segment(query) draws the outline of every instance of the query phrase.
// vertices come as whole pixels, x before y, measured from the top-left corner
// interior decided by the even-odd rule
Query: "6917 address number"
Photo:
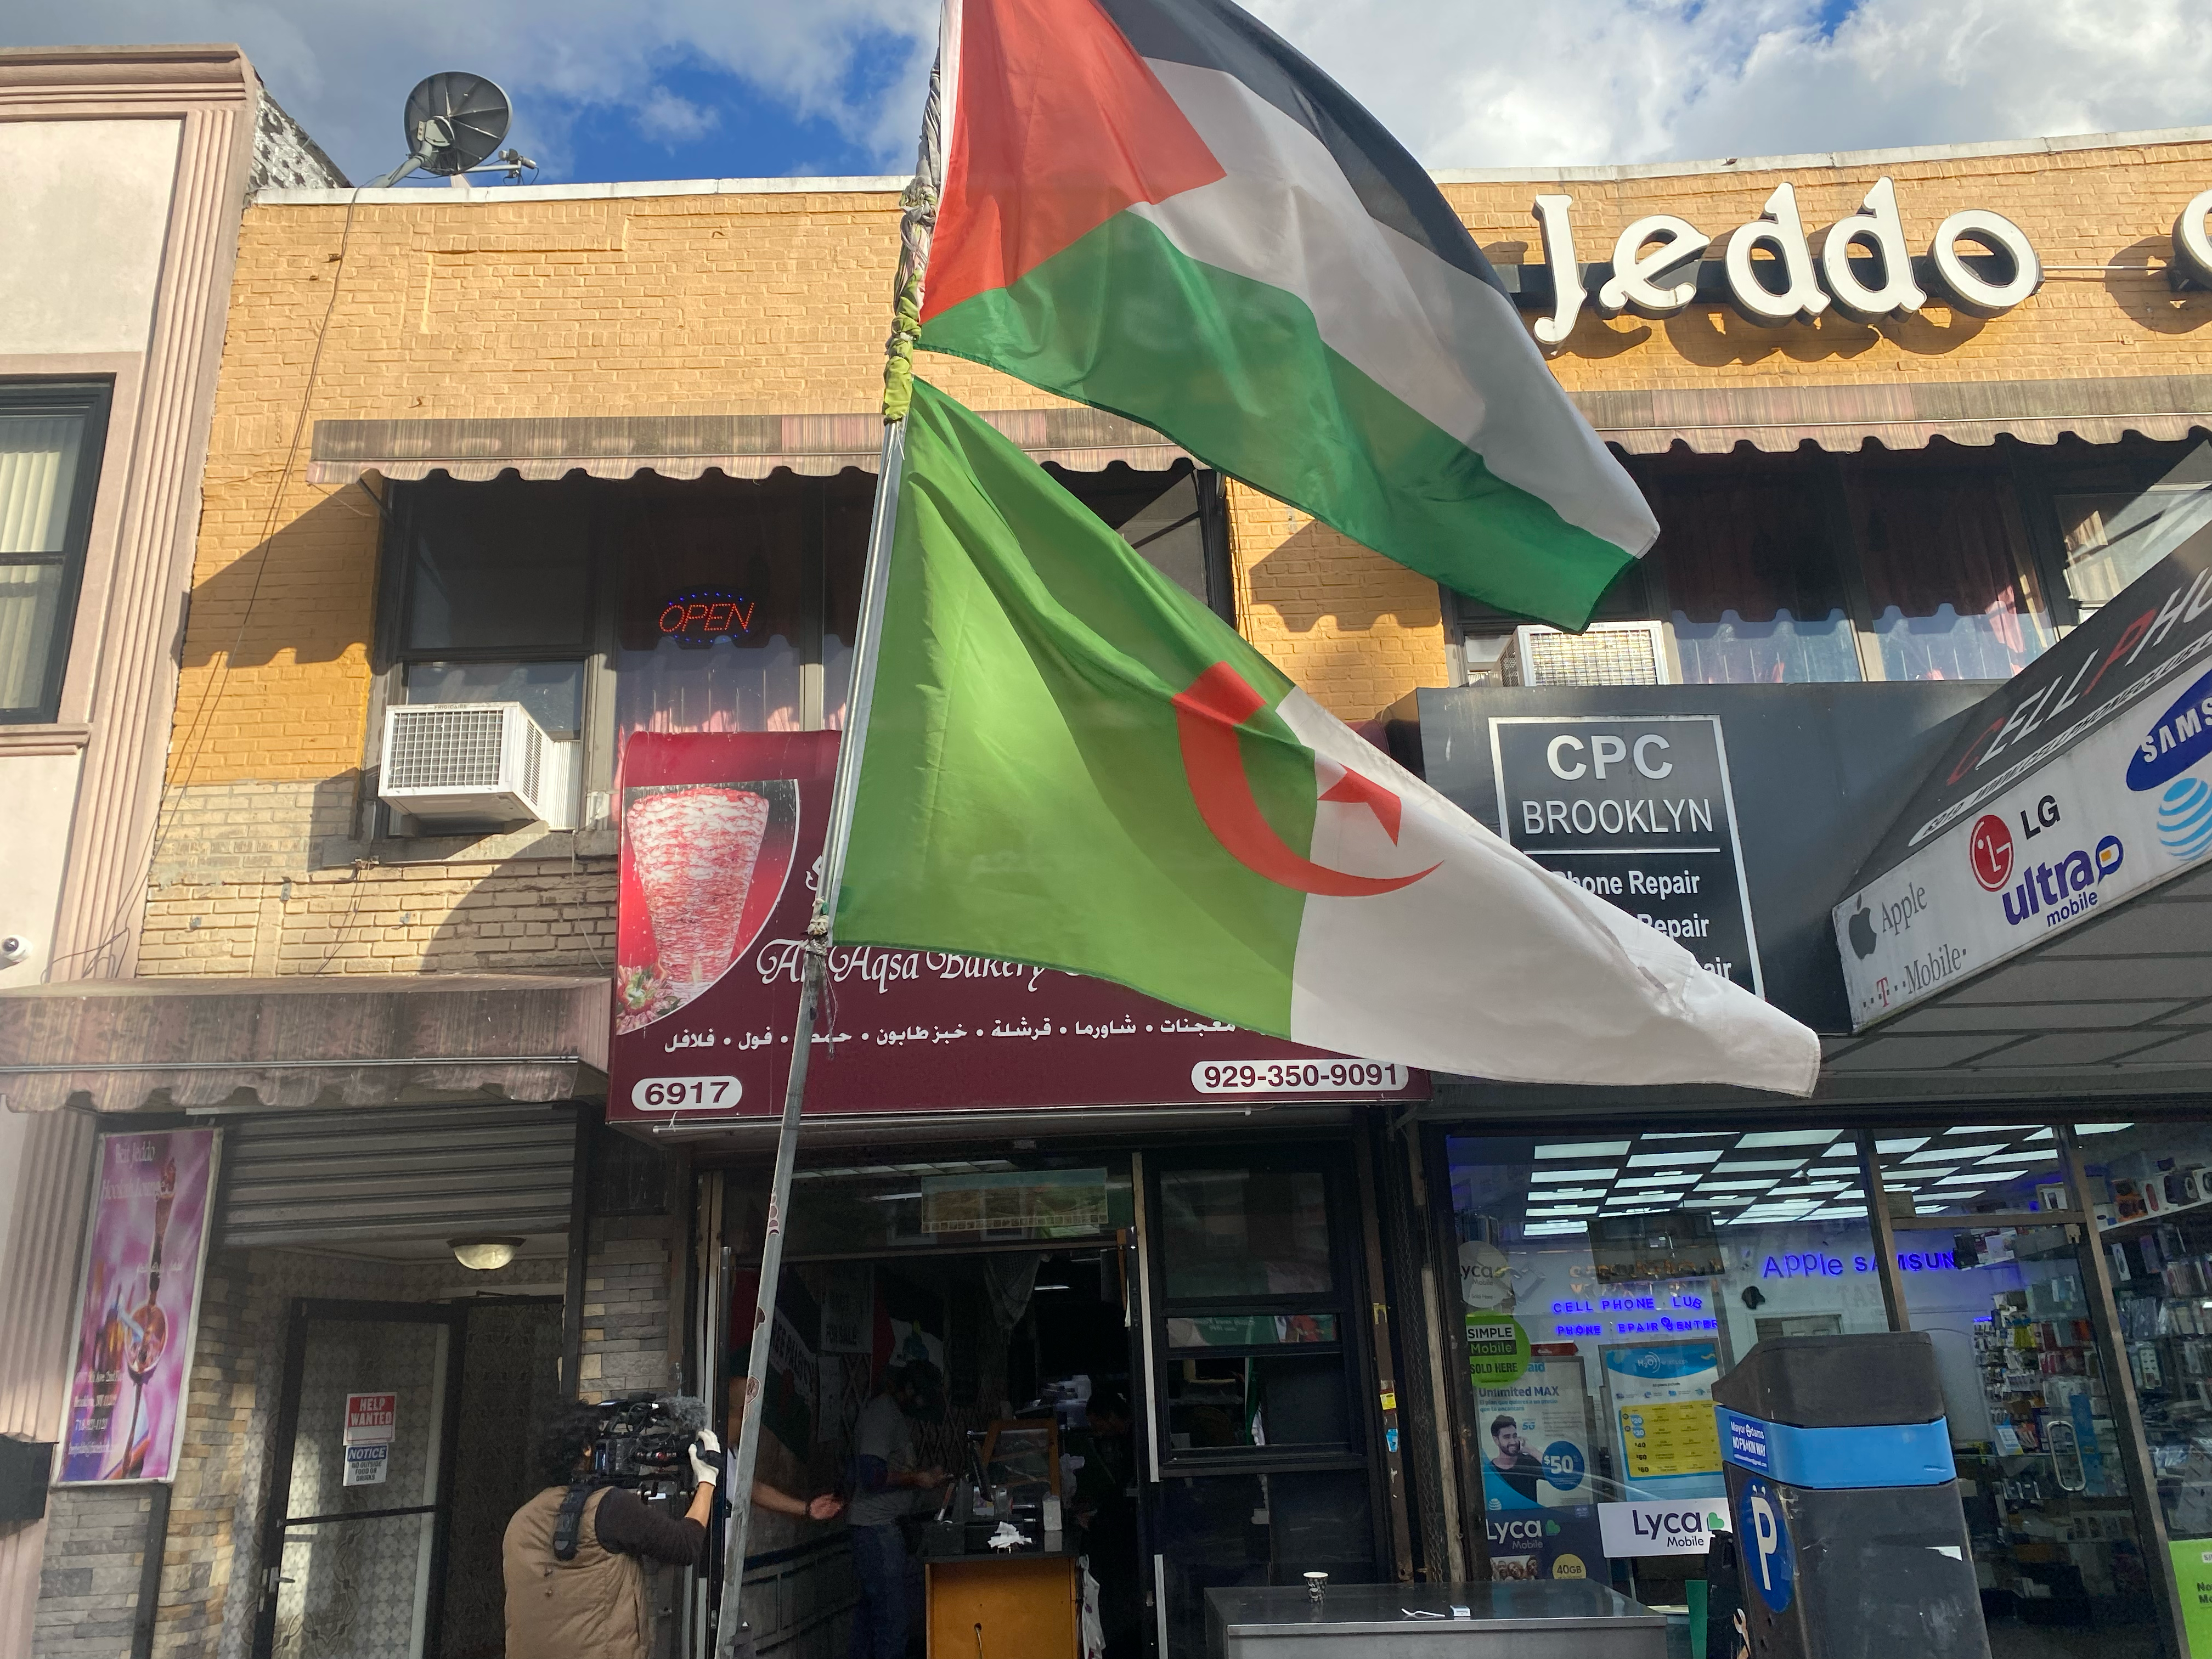
[[[1407,1081],[1407,1068],[1401,1065],[1352,1059],[1323,1060],[1201,1061],[1192,1067],[1192,1086],[1202,1094],[1282,1094],[1366,1092],[1401,1089]]]
[[[733,1109],[742,1098],[742,1082],[733,1075],[642,1079],[632,1087],[632,1104],[635,1109],[654,1110],[709,1110]]]

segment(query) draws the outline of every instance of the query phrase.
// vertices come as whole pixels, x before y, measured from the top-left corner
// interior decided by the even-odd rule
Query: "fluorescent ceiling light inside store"
[[[1928,1136],[1891,1139],[1878,1139],[1875,1144],[1877,1151],[1883,1154],[1894,1154],[1911,1152],[1927,1145]]]
[[[1530,1176],[1532,1182],[1554,1182],[1590,1180],[1610,1180],[1616,1171],[1614,1165],[1568,1169],[1541,1169],[1534,1170]]]
[[[2122,1132],[2133,1127],[2131,1122],[2102,1123],[2081,1124],[2075,1126],[2078,1135],[2094,1135]]]
[[[1949,1146],[1933,1148],[1907,1156],[1905,1162],[1909,1164],[1948,1161],[1954,1163],[1971,1158],[1977,1158],[2003,1150],[2003,1142],[1972,1146]]]
[[[1632,1143],[1627,1140],[1565,1144],[1538,1146],[1534,1153],[1536,1159],[1544,1160],[1572,1158],[1589,1158],[1617,1156],[1628,1151]]]
[[[1710,1163],[1720,1158],[1724,1148],[1684,1149],[1653,1153],[1639,1153],[1630,1157],[1627,1162],[1630,1167]]]
[[[1715,1166],[1715,1172],[1723,1175],[1731,1175],[1738,1172],[1767,1170],[1791,1171],[1801,1168],[1805,1160],[1802,1158],[1787,1159],[1765,1159],[1731,1160]]]
[[[1796,1130],[1753,1133],[1741,1136],[1737,1144],[1743,1148],[1808,1146],[1826,1146],[1838,1139],[1840,1131]]]

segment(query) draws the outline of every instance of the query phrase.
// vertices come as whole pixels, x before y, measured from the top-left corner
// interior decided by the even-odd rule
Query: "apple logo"
[[[1848,933],[1855,955],[1862,961],[1874,953],[1877,943],[1875,930],[1863,897],[1859,900],[1859,908],[1849,918]]]

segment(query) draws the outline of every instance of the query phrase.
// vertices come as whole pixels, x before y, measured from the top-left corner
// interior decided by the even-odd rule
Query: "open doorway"
[[[903,1604],[904,1652],[925,1653],[933,1617],[982,1623],[1039,1659],[1079,1659],[1084,1620],[1093,1620],[1109,1659],[1135,1659],[1145,1651],[1139,1486],[1132,1402],[1133,1305],[1126,1240],[1111,1234],[1083,1246],[921,1253],[795,1264],[784,1275],[763,1422],[760,1478],[789,1492],[860,1498],[836,1532],[763,1513],[755,1520],[747,1606],[758,1652],[781,1659],[833,1659],[849,1651],[877,1652],[872,1622],[886,1601]],[[953,1476],[948,1486],[869,1495],[860,1459],[872,1446],[862,1414],[904,1374],[927,1375],[931,1386],[898,1401],[914,1465]],[[740,1374],[757,1280],[741,1273],[732,1281],[729,1376]],[[1031,1561],[993,1556],[985,1541],[999,1521],[994,1504],[1036,1545]],[[1048,1449],[1015,1480],[992,1464],[993,1448],[1031,1443]],[[969,1561],[1008,1568],[989,1607],[974,1607]],[[897,1575],[899,1595],[886,1595],[885,1575]]]

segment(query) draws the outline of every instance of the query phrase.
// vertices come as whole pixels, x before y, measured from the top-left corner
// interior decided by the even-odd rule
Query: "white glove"
[[[716,1485],[721,1478],[721,1448],[718,1437],[712,1431],[703,1431],[695,1437],[689,1449],[689,1456],[696,1485]]]

